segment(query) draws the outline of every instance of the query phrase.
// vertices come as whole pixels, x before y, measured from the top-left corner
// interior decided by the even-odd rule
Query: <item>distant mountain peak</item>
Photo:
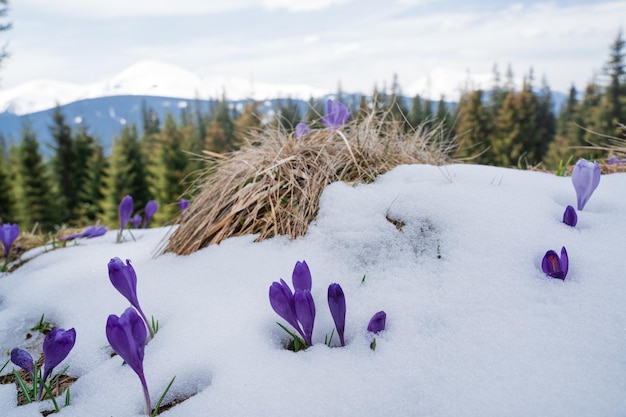
[[[189,99],[199,98],[203,99],[220,98],[224,92],[229,100],[237,100],[249,98],[261,100],[290,96],[289,97],[305,99],[321,96],[329,92],[306,85],[278,85],[230,77],[206,78],[172,64],[157,61],[145,60],[134,64],[108,79],[88,84],[75,84],[50,80],[33,80],[6,90],[0,90],[0,113],[8,112],[18,115],[23,115],[54,108],[57,104],[64,105],[80,100],[102,97],[135,95]]]

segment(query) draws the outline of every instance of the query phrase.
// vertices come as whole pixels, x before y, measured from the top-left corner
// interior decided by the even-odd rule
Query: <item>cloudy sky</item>
[[[504,73],[509,63],[518,79],[533,67],[537,85],[544,75],[553,90],[566,92],[573,82],[580,89],[599,72],[608,57],[609,47],[626,23],[626,1],[596,0],[520,1],[498,0],[201,0],[9,0],[9,19],[15,27],[10,31],[0,33],[0,44],[7,42],[11,56],[0,70],[0,88],[7,89],[26,81],[45,78],[76,83],[91,83],[111,77],[138,61],[155,60],[173,64],[207,77],[241,77],[259,82],[304,84],[334,92],[340,83],[344,91],[371,91],[374,86],[390,86],[393,74],[397,74],[403,93],[429,95],[436,99],[443,92],[450,98],[471,78],[476,86],[488,87],[494,63]]]

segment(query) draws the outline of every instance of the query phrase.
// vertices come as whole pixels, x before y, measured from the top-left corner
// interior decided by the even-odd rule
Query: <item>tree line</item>
[[[189,184],[200,175],[205,164],[198,156],[204,152],[220,154],[237,149],[254,129],[281,129],[289,133],[302,120],[312,128],[321,128],[320,119],[325,112],[323,101],[311,97],[304,115],[295,99],[277,99],[272,115],[260,114],[257,102],[249,101],[242,109],[232,108],[224,94],[220,100],[214,100],[207,110],[198,104],[182,109],[178,117],[168,113],[163,122],[152,108],[143,105],[141,126],[126,124],[115,138],[109,155],[84,123],[72,128],[59,106],[55,110],[49,127],[53,138],[52,156],[45,161],[35,134],[28,125],[23,125],[20,142],[9,145],[0,137],[0,215],[2,222],[17,222],[23,230],[31,230],[36,226],[45,231],[52,231],[61,225],[80,226],[97,222],[113,227],[118,227],[118,204],[126,194],[132,195],[138,209],[154,198],[160,206],[152,224],[165,224],[176,216],[179,198],[190,198]],[[626,138],[619,124],[626,122],[626,76],[623,41],[621,30],[610,48],[610,54],[601,78],[596,78],[587,85],[582,96],[572,85],[566,104],[555,114],[551,91],[545,80],[536,88],[532,71],[525,75],[521,89],[514,88],[512,68],[508,69],[503,81],[496,66],[493,72],[493,85],[489,91],[467,88],[456,107],[451,109],[442,96],[436,103],[417,94],[410,102],[404,99],[396,76],[389,90],[375,88],[370,96],[346,97],[339,88],[335,98],[350,105],[352,117],[357,119],[375,112],[408,130],[441,128],[458,137],[459,146],[452,157],[476,163],[503,166],[543,165],[554,170],[563,161],[580,156],[600,158],[607,156],[583,146],[590,141],[598,141],[601,135]]]

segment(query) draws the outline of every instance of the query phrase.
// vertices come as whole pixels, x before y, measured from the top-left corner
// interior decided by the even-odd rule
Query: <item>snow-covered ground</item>
[[[170,229],[135,230],[136,241],[115,244],[116,232],[36,256],[19,269],[0,278],[0,353],[25,344],[24,336],[43,314],[59,327],[77,329],[76,345],[64,362],[78,379],[73,385],[71,405],[61,410],[61,417],[134,417],[142,414],[143,395],[137,375],[117,357],[111,357],[104,329],[108,314],[120,315],[129,304],[109,282],[107,264],[113,256],[131,260],[138,277],[138,295],[144,311],[159,320],[161,329],[145,349],[144,370],[154,402],[175,374],[172,396],[195,395],[161,415],[176,417],[205,416],[446,416],[450,417],[501,416],[626,416],[626,174],[605,175],[572,229],[561,221],[565,206],[577,203],[571,179],[550,174],[471,165],[439,166],[401,166],[368,185],[331,184],[323,193],[319,215],[306,236],[295,240],[279,237],[255,244],[253,236],[233,238],[188,256],[156,255]],[[268,288],[281,277],[291,285],[291,272],[297,260],[305,260],[311,269],[317,312],[312,348],[296,353],[282,348],[288,337],[275,322],[286,324],[269,306]],[[346,347],[329,347],[322,342],[334,327],[326,299],[327,286],[334,281],[342,285],[347,301]],[[559,252],[564,245],[569,253],[569,273],[564,281],[545,276],[540,262],[549,248]],[[0,416],[39,416],[38,403],[16,407],[14,385],[1,385],[0,390]],[[377,337],[377,348],[372,352],[366,327],[371,316],[381,309],[387,312],[387,329]],[[389,219],[405,223],[400,231]]]

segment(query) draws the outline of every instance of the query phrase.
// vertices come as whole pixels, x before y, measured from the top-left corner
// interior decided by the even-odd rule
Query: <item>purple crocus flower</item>
[[[140,227],[142,222],[142,218],[140,214],[137,214],[132,217],[129,220],[133,227],[134,228],[138,228]]]
[[[315,306],[310,290],[302,290],[296,289],[293,297],[294,301],[296,317],[301,324],[303,329],[305,342],[310,346],[312,346],[312,338],[315,316]]]
[[[377,334],[385,329],[386,321],[386,314],[384,311],[380,311],[375,313],[373,317],[371,318],[367,327],[367,331]]]
[[[302,122],[301,122],[296,125],[295,130],[295,138],[298,139],[310,133],[310,130],[306,123]]]
[[[122,200],[119,206],[120,227],[120,231],[123,231],[131,217],[134,208],[134,204],[132,196],[126,195]]]
[[[43,343],[44,362],[42,384],[39,391],[38,400],[40,400],[43,392],[43,385],[54,368],[62,362],[67,356],[74,346],[76,337],[76,332],[74,328],[67,330],[60,328],[55,328],[46,334]]]
[[[4,223],[0,228],[0,240],[3,244],[5,257],[8,260],[9,255],[12,245],[19,235],[20,229],[17,224]]]
[[[146,326],[144,322],[133,308],[128,307],[120,317],[113,315],[109,315],[106,325],[106,333],[107,339],[111,347],[131,368],[139,377],[144,393],[147,414],[150,414],[151,405],[149,393],[143,370],[144,349],[147,335]]]
[[[574,167],[572,173],[572,182],[577,195],[577,204],[578,210],[582,210],[600,182],[601,172],[600,165],[596,162],[591,162],[581,158]]]
[[[612,165],[621,165],[626,164],[626,159],[620,159],[616,156],[614,155],[607,160],[607,164]]]
[[[345,346],[344,334],[345,326],[346,307],[345,296],[340,285],[336,283],[331,283],[328,288],[328,300],[329,308],[339,336],[341,346]]]
[[[107,232],[107,228],[104,226],[89,226],[82,231],[84,232],[69,235],[64,237],[59,240],[67,241],[80,238],[92,238],[104,235]]]
[[[333,100],[329,99],[327,102],[327,115],[321,118],[321,122],[328,130],[333,131],[341,129],[344,126],[350,115],[348,108],[342,103],[338,101],[334,102]]]
[[[154,338],[154,333],[148,321],[139,304],[137,293],[137,279],[135,271],[128,258],[125,265],[120,258],[116,257],[111,259],[108,265],[109,276],[112,284],[130,303],[139,312],[150,332],[150,338]]]
[[[18,348],[14,348],[11,352],[10,357],[12,363],[18,366],[27,372],[34,379],[34,361],[31,355],[26,351],[22,349]]]
[[[562,247],[560,259],[555,251],[551,250],[547,251],[542,261],[542,269],[544,273],[551,277],[559,279],[564,280],[568,272],[568,255],[565,247]]]
[[[281,279],[280,282],[273,282],[269,289],[269,295],[270,303],[274,311],[287,322],[304,338],[304,334],[298,322],[296,315],[294,299],[292,292],[287,283]]]
[[[312,280],[310,271],[306,261],[297,261],[292,274],[292,281],[294,290],[311,290],[312,286]]]
[[[158,209],[158,204],[155,200],[151,200],[146,204],[145,209],[145,216],[143,224],[143,228],[146,228],[149,223]]]
[[[187,209],[189,205],[189,201],[188,200],[183,198],[179,200],[179,208],[181,212],[183,212]]]
[[[568,205],[564,213],[563,218],[563,223],[564,223],[569,226],[574,227],[576,226],[578,218],[577,219],[577,214],[573,206],[569,205]]]
[[[90,226],[86,228],[86,229],[83,233],[83,237],[90,238],[98,237],[103,235],[106,234],[107,230],[106,226]]]

